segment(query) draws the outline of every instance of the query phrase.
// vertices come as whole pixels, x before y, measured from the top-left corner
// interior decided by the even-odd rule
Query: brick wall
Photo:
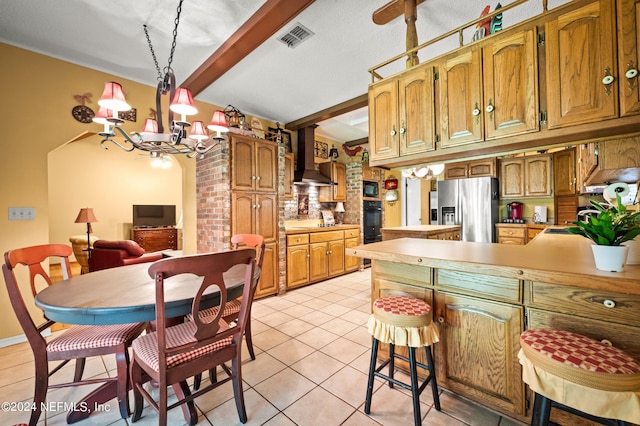
[[[202,253],[230,249],[230,220],[231,216],[230,197],[230,151],[229,142],[225,141],[220,146],[213,149],[202,159],[198,159],[196,165],[197,233],[197,252]]]

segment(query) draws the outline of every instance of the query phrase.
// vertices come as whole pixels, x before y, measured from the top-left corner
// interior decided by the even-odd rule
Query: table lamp
[[[336,223],[340,225],[344,224],[343,223],[343,217],[345,210],[343,202],[338,202],[334,211],[336,214]]]
[[[91,255],[91,250],[90,235],[92,231],[91,223],[97,222],[97,218],[96,218],[92,208],[81,208],[76,219],[75,218],[75,223],[86,223],[87,227],[87,247],[88,257],[92,256]]]

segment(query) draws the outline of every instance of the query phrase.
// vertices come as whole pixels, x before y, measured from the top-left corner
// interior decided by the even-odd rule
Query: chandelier
[[[156,106],[155,117],[145,119],[142,131],[127,134],[120,126],[125,122],[117,116],[119,112],[131,110],[131,106],[127,103],[120,84],[113,81],[106,82],[103,93],[98,103],[100,108],[93,121],[103,125],[103,131],[98,134],[103,137],[101,146],[107,150],[106,142],[111,142],[125,151],[131,152],[136,149],[148,152],[152,158],[162,158],[169,154],[185,154],[188,158],[201,157],[224,140],[220,133],[229,131],[224,111],[215,111],[208,126],[201,121],[187,122],[187,116],[197,114],[191,91],[181,87],[176,88],[175,76],[171,66],[176,44],[177,32],[183,0],[179,1],[168,65],[161,72],[146,25],[143,26],[147,41],[158,75],[158,82],[156,92]],[[169,131],[165,133],[164,129],[161,104],[162,97],[167,95],[171,101],[168,114]],[[174,120],[174,113],[180,115],[180,120]],[[119,142],[115,138],[120,135],[124,140]],[[210,136],[207,128],[216,133]]]
[[[411,179],[421,178],[428,179],[432,179],[436,177],[444,171],[444,164],[437,164],[435,165],[421,167],[417,167],[405,169],[401,172],[403,177]]]

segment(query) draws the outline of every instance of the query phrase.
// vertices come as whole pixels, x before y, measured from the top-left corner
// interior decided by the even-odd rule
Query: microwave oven
[[[372,198],[379,198],[379,184],[378,182],[368,181],[363,181],[363,197]]]

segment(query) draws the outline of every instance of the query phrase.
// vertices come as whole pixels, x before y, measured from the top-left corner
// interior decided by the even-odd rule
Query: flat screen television
[[[133,227],[167,227],[176,225],[176,205],[133,205]]]

